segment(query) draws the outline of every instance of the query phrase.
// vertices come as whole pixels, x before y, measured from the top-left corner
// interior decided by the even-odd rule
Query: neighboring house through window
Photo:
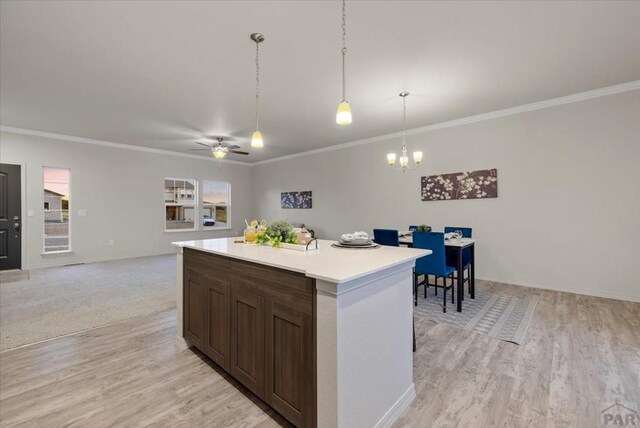
[[[70,170],[62,168],[43,167],[44,189],[44,245],[43,251],[46,253],[70,251],[70,217],[69,213],[70,199]]]
[[[229,183],[220,181],[212,181],[204,180],[202,184],[202,198],[203,202],[202,209],[202,224],[204,229],[223,229],[230,228],[230,187]]]
[[[197,181],[193,179],[165,178],[164,183],[165,223],[165,231],[191,231],[196,230],[197,187]]]

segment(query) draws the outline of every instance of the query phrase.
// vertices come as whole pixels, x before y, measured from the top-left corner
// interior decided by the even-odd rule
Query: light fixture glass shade
[[[421,163],[423,155],[424,154],[420,151],[415,151],[417,152],[413,152],[413,158],[415,163],[417,164]]]
[[[261,148],[265,145],[264,144],[261,132],[259,131],[255,131],[252,136],[251,145],[251,147],[256,148]]]
[[[404,155],[402,156],[401,156],[399,160],[400,164],[401,167],[406,168],[408,165],[408,156]]]
[[[387,154],[387,160],[390,166],[391,164],[391,166],[395,165],[396,161],[396,154],[394,153],[391,153]]]
[[[337,110],[336,119],[336,123],[340,125],[346,125],[352,123],[352,115],[350,107],[347,101],[343,99],[340,103]]]
[[[215,149],[211,151],[213,152],[212,153],[215,158],[220,159],[224,158],[226,154],[224,151]]]

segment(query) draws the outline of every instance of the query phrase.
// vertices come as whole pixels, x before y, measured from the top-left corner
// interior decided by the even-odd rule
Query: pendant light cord
[[[260,130],[259,129],[259,75],[260,71],[259,62],[259,42],[256,42],[256,57],[255,61],[256,69],[256,106],[255,110],[256,122],[256,131]]]
[[[347,49],[346,46],[346,2],[347,1],[343,0],[342,5],[342,44],[343,46],[341,51],[342,55],[342,78],[343,82],[342,87],[342,100],[346,102],[346,83],[345,62]]]
[[[406,96],[403,96],[403,126],[402,141],[403,151],[407,152],[406,151],[405,135],[406,129]]]

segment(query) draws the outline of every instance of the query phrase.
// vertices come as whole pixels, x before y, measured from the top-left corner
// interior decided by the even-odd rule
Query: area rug
[[[176,255],[161,255],[163,256],[146,257],[61,267],[31,270],[29,279],[25,280],[0,284],[0,351],[109,324],[131,318],[161,312],[175,307]]]
[[[448,294],[447,313],[442,312],[442,290],[440,289],[436,297],[434,287],[429,288],[427,298],[424,298],[424,290],[421,286],[418,291],[418,306],[414,308],[414,315],[424,317],[439,323],[443,323],[479,333],[517,344],[523,344],[538,301],[532,297],[519,297],[476,291],[474,300],[466,292],[462,312],[457,312],[455,304],[450,303],[450,290]]]

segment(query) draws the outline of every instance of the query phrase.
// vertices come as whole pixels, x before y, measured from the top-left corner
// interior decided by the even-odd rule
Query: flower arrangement
[[[245,241],[264,245],[267,244],[280,248],[282,243],[297,244],[297,233],[287,221],[281,220],[275,221],[270,224],[263,220],[259,223],[255,219],[249,224],[249,228],[245,232]]]

